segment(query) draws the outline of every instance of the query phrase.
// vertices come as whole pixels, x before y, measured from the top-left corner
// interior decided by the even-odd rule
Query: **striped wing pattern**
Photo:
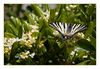
[[[51,28],[52,27],[56,30],[61,34],[63,39],[69,39],[67,38],[71,37],[78,32],[81,31],[85,30],[87,27],[86,26],[81,24],[76,24],[66,23],[58,22],[60,23],[56,22],[54,23],[50,23]]]

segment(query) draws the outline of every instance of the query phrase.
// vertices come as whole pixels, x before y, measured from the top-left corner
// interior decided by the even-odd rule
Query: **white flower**
[[[74,51],[78,52],[79,49],[80,51],[80,48],[78,47],[74,49]]]
[[[51,63],[54,61],[50,60],[47,62]]]
[[[44,41],[40,41],[38,45],[39,49],[40,48],[44,46],[44,43],[43,45]]]
[[[34,58],[35,54],[34,52],[29,55],[31,58]]]
[[[20,57],[21,59],[25,59],[29,57],[28,56],[30,52],[28,51],[24,52],[22,52],[20,53]]]
[[[39,44],[39,48],[43,47],[45,45],[43,44]]]
[[[46,20],[48,20],[50,16],[50,11],[46,10],[48,11],[44,12],[45,17],[46,15]]]
[[[25,34],[23,34],[21,39],[20,40],[20,44],[24,44],[26,46],[30,48],[31,46],[32,48],[32,44],[36,42],[37,36],[32,36],[33,32],[28,32]]]
[[[91,41],[89,37],[85,40]]]
[[[30,25],[31,29],[32,27],[32,32],[39,32],[38,28],[39,29],[40,28],[36,25]]]
[[[22,39],[23,38],[19,39],[17,36],[16,41],[21,41]]]
[[[17,23],[18,22],[18,18],[16,18]]]
[[[58,12],[55,12],[55,15],[58,15]]]
[[[59,34],[59,32],[55,30],[53,33],[53,35],[58,36]]]
[[[11,20],[12,19],[15,17],[11,16]]]
[[[7,47],[4,48],[4,53],[9,53],[10,49]]]
[[[82,38],[84,38],[86,36],[82,33],[78,33],[77,35]]]
[[[77,50],[81,49],[77,47],[78,48],[76,48],[72,51],[70,55],[73,55],[71,56],[76,55],[77,56],[79,54],[75,53],[79,51]]]
[[[42,18],[45,19],[48,23],[48,20],[50,16],[50,12],[51,11],[47,10],[43,13],[45,17]]]
[[[85,55],[84,54],[83,58],[87,58],[89,56]]]
[[[27,51],[26,50],[26,54],[29,54],[31,52]]]
[[[66,9],[70,11],[71,9],[67,6],[66,5]]]
[[[73,64],[75,64],[74,60],[72,63]]]
[[[72,55],[72,57],[75,53],[75,51],[72,51],[70,55]]]
[[[74,51],[78,51],[78,49],[76,47]]]
[[[28,15],[35,21],[38,21],[38,17],[34,14],[32,13]]]
[[[72,8],[74,8],[78,5],[68,5]]]
[[[14,42],[16,42],[16,38],[4,38],[4,46],[9,48],[10,49],[11,49]]]

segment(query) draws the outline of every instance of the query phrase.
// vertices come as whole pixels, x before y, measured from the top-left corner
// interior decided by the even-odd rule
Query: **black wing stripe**
[[[70,23],[64,23],[58,22],[60,23],[55,22],[57,23],[53,23],[49,25],[54,28],[56,30],[64,37],[66,36],[67,37],[71,36],[69,37],[71,37],[75,34],[80,31],[82,31],[88,28],[84,25],[80,24],[73,24],[73,25]]]
[[[58,26],[57,28],[57,24],[53,23],[51,23],[50,26],[54,28],[56,30],[61,34],[62,34],[61,29],[60,31]]]

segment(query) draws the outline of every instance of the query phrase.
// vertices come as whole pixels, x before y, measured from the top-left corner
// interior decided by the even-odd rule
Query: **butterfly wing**
[[[81,31],[85,30],[87,27],[84,25],[78,24],[64,23],[58,22],[60,23],[55,22],[57,23],[51,23],[50,26],[54,28],[56,30],[61,34],[63,39],[69,39],[67,38],[71,37],[78,32]]]
[[[64,23],[60,23],[62,22],[56,23],[58,22],[54,23],[51,23],[50,26],[54,28],[56,30],[61,34],[63,40],[64,38],[64,40],[68,37],[66,35],[70,33],[71,32],[72,24],[68,23],[70,24]]]
[[[57,23],[50,23],[50,26],[54,28],[56,30],[62,35],[64,34],[64,30],[63,32],[64,28],[63,23],[58,22],[60,23],[55,22]]]
[[[67,35],[71,35],[72,36],[78,32],[82,31],[88,28],[84,25],[78,24],[74,24],[71,29],[71,32]]]

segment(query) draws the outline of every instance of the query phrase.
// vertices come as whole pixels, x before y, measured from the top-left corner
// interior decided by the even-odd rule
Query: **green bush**
[[[4,64],[6,65],[10,64],[11,65],[95,65],[96,63],[96,5],[94,4],[57,4],[53,5],[47,4],[37,4],[27,5],[26,9],[23,9],[23,5],[17,4],[16,5],[12,4],[5,4],[4,7],[5,11],[4,28]],[[49,24],[53,22],[62,22],[80,24],[84,24],[87,26],[87,30],[80,32],[76,34],[70,39],[66,40],[62,40],[60,37],[60,35],[55,32],[55,30],[50,27]]]

